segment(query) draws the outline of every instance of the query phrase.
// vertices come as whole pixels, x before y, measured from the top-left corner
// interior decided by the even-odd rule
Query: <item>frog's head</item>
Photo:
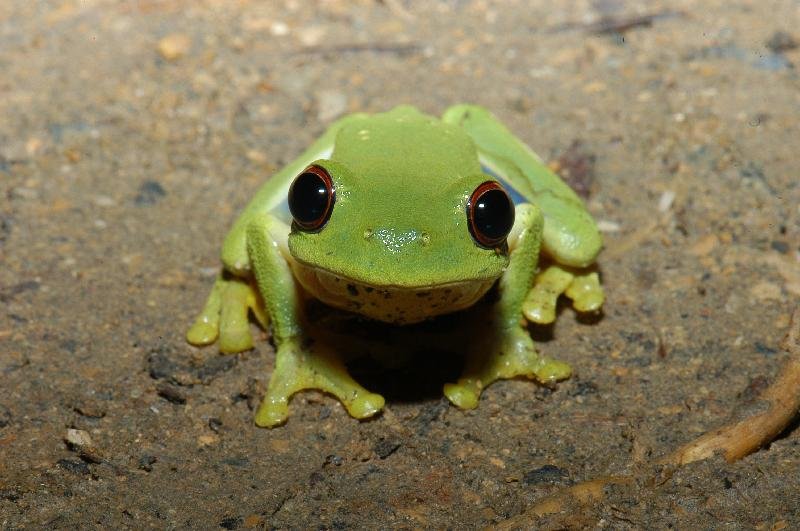
[[[294,180],[289,193],[289,204],[294,220],[289,239],[289,251],[301,266],[343,281],[380,290],[426,290],[448,285],[490,285],[502,274],[509,261],[506,239],[514,220],[514,205],[503,188],[479,170],[452,175],[445,179],[433,174],[413,176],[407,175],[413,164],[399,163],[395,173],[371,174],[358,172],[341,161],[320,160],[313,163]]]
[[[482,296],[509,265],[506,237],[514,222],[514,206],[505,191],[481,170],[475,146],[464,131],[403,108],[345,127],[338,133],[330,160],[317,160],[295,179],[289,191],[289,204],[294,220],[288,243],[295,261],[294,274],[307,290],[324,302],[388,322],[407,323],[469,306]]]

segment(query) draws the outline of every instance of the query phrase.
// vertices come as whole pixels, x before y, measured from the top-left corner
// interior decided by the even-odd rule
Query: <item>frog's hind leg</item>
[[[266,328],[268,321],[256,292],[247,279],[224,274],[217,278],[203,310],[187,333],[188,342],[198,346],[213,343],[218,337],[220,351],[224,353],[236,353],[254,348],[248,317],[251,310],[260,324]]]
[[[284,241],[288,228],[278,219],[268,214],[261,214],[252,220],[247,231],[248,254],[253,266],[257,284],[272,324],[272,334],[276,350],[275,368],[271,377],[266,395],[255,416],[256,424],[263,427],[272,427],[283,423],[288,418],[288,404],[292,395],[304,389],[317,389],[331,394],[338,398],[351,416],[361,419],[370,417],[382,409],[385,400],[379,395],[368,391],[352,379],[340,358],[322,343],[312,341],[304,332],[305,316],[303,310],[301,293],[294,277],[283,245],[275,243]]]
[[[526,145],[485,109],[472,105],[457,105],[444,112],[443,121],[460,125],[474,141],[482,164],[487,172],[500,180],[521,199],[515,203],[528,201],[537,205],[543,213],[545,221],[542,231],[541,249],[556,264],[540,272],[525,304],[525,316],[535,323],[548,323],[554,321],[556,301],[560,294],[564,293],[573,300],[575,309],[582,312],[598,310],[604,301],[597,274],[591,268],[602,246],[602,239],[595,222],[575,192],[565,183]]]
[[[598,272],[586,269],[578,270],[557,264],[553,264],[548,266],[536,275],[533,287],[528,294],[523,304],[523,313],[529,321],[539,324],[549,324],[555,320],[555,315],[557,300],[560,295],[564,294],[572,300],[574,308],[580,312],[594,312],[600,309],[604,301],[604,293],[599,281]]]

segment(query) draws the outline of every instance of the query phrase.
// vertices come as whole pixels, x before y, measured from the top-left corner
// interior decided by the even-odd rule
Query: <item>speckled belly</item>
[[[314,297],[331,306],[360,314],[369,318],[393,324],[409,324],[416,323],[435,316],[462,310],[476,303],[494,284],[494,279],[469,281],[438,286],[419,288],[376,287],[356,282],[294,261],[292,267],[295,276],[303,287]]]

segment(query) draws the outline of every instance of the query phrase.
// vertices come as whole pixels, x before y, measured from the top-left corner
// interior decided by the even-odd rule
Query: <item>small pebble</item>
[[[80,401],[73,406],[74,411],[85,417],[90,418],[97,419],[105,417],[106,411],[104,407],[96,401],[88,399]]]
[[[765,46],[773,52],[776,53],[780,53],[797,48],[800,44],[791,34],[783,31],[777,31],[766,41]]]
[[[0,404],[0,428],[4,428],[10,424],[12,416],[10,410],[4,406]]]
[[[4,488],[0,489],[0,499],[2,499],[14,502],[18,501],[22,497],[22,492],[16,487],[12,487],[8,488]]]
[[[336,466],[341,466],[345,460],[341,457],[333,454],[331,454],[325,457],[325,464],[332,464]]]
[[[57,462],[58,467],[74,474],[78,474],[83,475],[90,474],[90,470],[88,464],[84,462],[79,460],[66,459],[62,459]]]
[[[770,245],[772,249],[782,254],[788,254],[790,247],[785,241],[773,240]]]
[[[658,207],[659,212],[667,212],[671,207],[674,201],[676,195],[674,191],[669,190],[664,192],[663,192],[659,200]]]
[[[206,434],[198,437],[197,440],[198,446],[202,447],[216,445],[219,441],[219,437],[214,434]]]
[[[158,460],[156,456],[150,455],[144,454],[146,455],[141,456],[138,462],[138,468],[147,472],[151,472],[153,470],[153,466]]]
[[[715,249],[719,242],[718,237],[714,234],[709,234],[701,238],[689,247],[689,252],[694,255],[699,256],[705,256]]]
[[[394,453],[400,448],[401,444],[394,440],[390,440],[382,439],[376,443],[373,449],[376,454],[381,460],[385,459]]]
[[[569,478],[569,475],[566,471],[554,465],[545,465],[541,467],[530,471],[524,475],[523,482],[527,485],[532,485],[544,483],[560,483]]]
[[[175,33],[163,37],[158,43],[158,51],[163,58],[169,61],[175,61],[185,56],[188,52],[191,46],[191,40],[187,35],[180,33]]]
[[[98,207],[108,208],[116,206],[116,202],[111,197],[104,195],[95,196],[93,201],[95,205],[100,206]]]
[[[77,452],[79,456],[83,461],[91,463],[99,463],[103,461],[103,455],[94,445],[89,433],[83,430],[75,429],[68,429],[65,437],[65,441],[70,449]]]
[[[243,522],[243,518],[238,516],[228,516],[219,521],[219,526],[224,529],[233,530],[239,528]]]
[[[272,35],[277,36],[284,36],[288,34],[290,30],[287,24],[281,21],[275,21],[270,25],[269,30]]]
[[[66,433],[65,439],[67,443],[71,447],[79,449],[84,448],[89,448],[93,446],[93,443],[89,433],[83,430],[73,429],[68,429]]]
[[[621,229],[621,225],[616,222],[608,220],[599,220],[597,223],[598,231],[606,233],[610,233],[619,232]]]
[[[134,200],[135,204],[140,206],[151,205],[155,203],[160,199],[166,195],[166,192],[159,182],[155,181],[149,180],[146,181],[139,187],[138,192]]]
[[[223,425],[222,421],[220,419],[211,417],[213,418],[209,418],[208,423],[209,428],[216,433],[219,433]]]
[[[159,396],[172,403],[182,405],[186,403],[187,399],[185,395],[182,391],[175,387],[171,385],[161,383],[157,388],[157,393]]]

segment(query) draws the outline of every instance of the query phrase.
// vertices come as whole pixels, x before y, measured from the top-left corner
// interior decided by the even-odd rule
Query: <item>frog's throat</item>
[[[292,260],[291,264],[294,275],[307,292],[324,303],[331,306],[356,313],[372,319],[393,324],[412,324],[440,315],[465,309],[476,303],[494,284],[495,278],[461,281],[431,286],[411,287],[385,285],[375,286],[354,280],[327,270]]]

